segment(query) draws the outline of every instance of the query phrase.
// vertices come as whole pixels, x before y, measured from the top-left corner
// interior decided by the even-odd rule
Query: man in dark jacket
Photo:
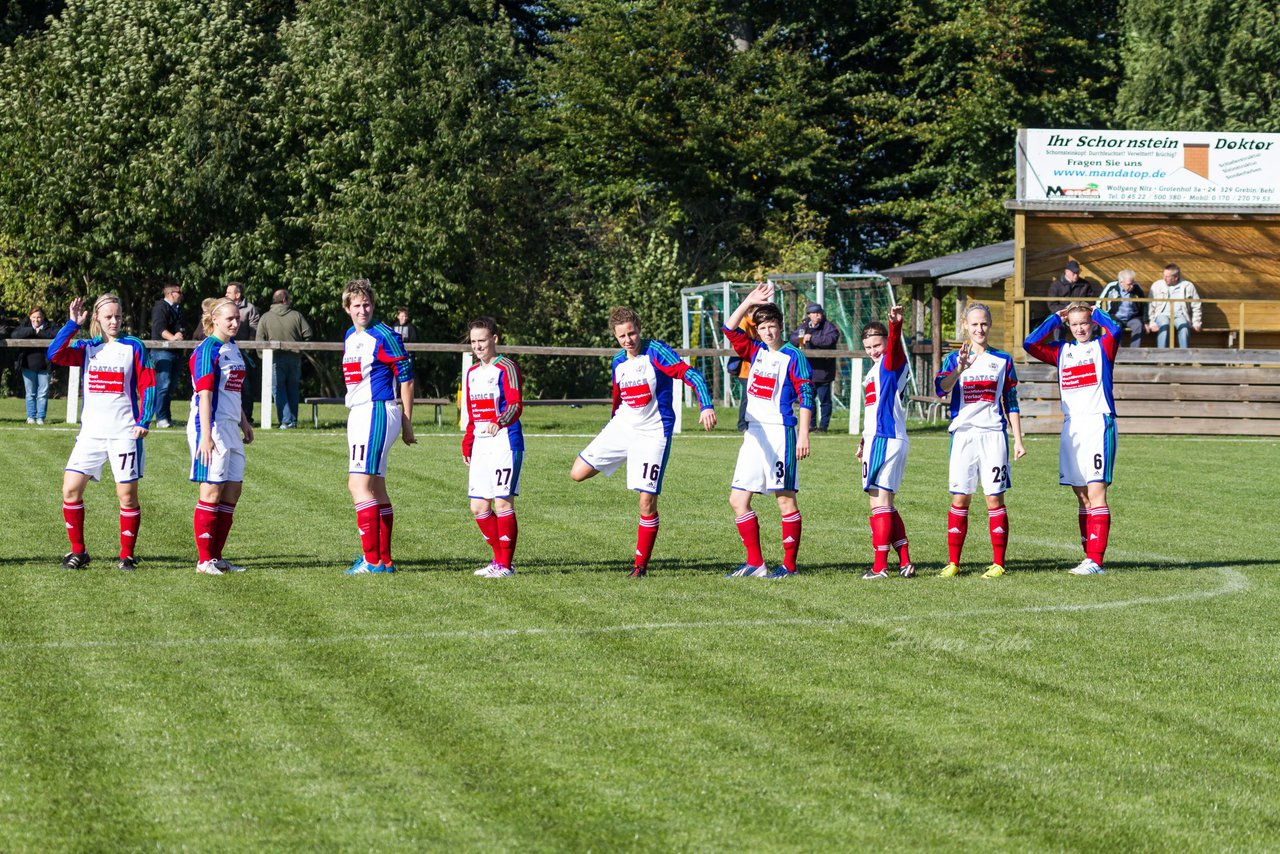
[[[822,306],[812,302],[806,309],[806,321],[790,335],[790,342],[804,351],[811,369],[811,380],[816,402],[819,406],[819,420],[816,428],[817,432],[827,432],[832,411],[832,383],[836,374],[836,360],[832,358],[815,358],[814,350],[836,350],[841,340],[841,333],[837,326],[827,319]]]
[[[1047,295],[1054,299],[1045,304],[1047,310],[1037,323],[1050,314],[1059,312],[1074,302],[1091,302],[1097,297],[1097,292],[1091,282],[1080,276],[1080,266],[1076,260],[1069,260],[1064,266],[1064,272],[1050,284]],[[1065,325],[1058,330],[1059,337],[1070,338]]]
[[[167,428],[171,426],[171,400],[177,384],[178,368],[188,351],[157,348],[151,351],[156,380],[155,428]],[[152,308],[150,338],[155,341],[183,341],[185,336],[182,330],[180,304],[182,295],[181,286],[170,283],[163,288],[161,297]]]

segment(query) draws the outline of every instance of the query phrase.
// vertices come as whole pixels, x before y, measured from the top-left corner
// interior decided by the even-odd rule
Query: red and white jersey
[[[463,439],[463,456],[471,457],[476,439],[475,428],[477,424],[496,423],[500,429],[491,439],[508,443],[511,449],[517,451],[525,450],[519,418],[522,412],[522,378],[514,360],[498,355],[491,364],[476,363],[468,371],[464,379],[464,396],[468,409],[468,424]]]
[[[988,349],[974,356],[972,362],[960,375],[949,395],[942,388],[942,380],[954,372],[959,362],[959,352],[948,353],[935,380],[935,391],[941,397],[949,396],[950,432],[969,429],[992,431],[1005,431],[1007,414],[1019,412],[1016,389],[1017,379],[1012,358],[1009,354],[993,349]]]
[[[1067,418],[1097,414],[1115,416],[1115,408],[1112,390],[1113,365],[1117,351],[1119,327],[1107,312],[1095,308],[1091,318],[1100,330],[1099,336],[1085,342],[1051,340],[1059,327],[1064,325],[1057,314],[1052,314],[1023,341],[1028,354],[1039,360],[1057,366],[1062,412]]]
[[[876,437],[906,440],[907,435],[905,424],[906,412],[902,397],[907,368],[906,354],[902,342],[901,323],[890,323],[884,352],[881,357],[874,361],[864,383],[864,423],[863,436],[866,441]]]
[[[132,430],[136,426],[148,427],[153,417],[155,402],[155,378],[149,354],[140,339],[127,336],[109,342],[101,336],[86,340],[74,338],[80,327],[72,321],[67,321],[47,349],[47,358],[58,365],[82,368],[82,400],[80,437],[102,439],[133,439]]]
[[[671,436],[674,428],[674,380],[681,380],[695,390],[702,409],[712,408],[709,390],[701,373],[684,361],[663,341],[642,338],[637,356],[629,358],[624,350],[615,355],[612,364],[612,379],[613,419],[637,433],[658,436]]]
[[[198,392],[211,391],[212,418],[214,422],[238,424],[241,418],[242,406],[242,395],[246,374],[246,364],[242,354],[234,340],[223,342],[215,336],[211,335],[200,342],[189,360],[193,384],[192,419],[198,418]]]
[[[379,320],[361,331],[352,326],[346,333],[342,366],[346,391],[345,403],[348,409],[375,401],[396,400],[395,382],[405,383],[412,378],[412,364],[399,334]]]

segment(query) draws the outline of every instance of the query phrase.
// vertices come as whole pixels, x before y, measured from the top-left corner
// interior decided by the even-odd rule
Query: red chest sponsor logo
[[[873,406],[877,401],[877,390],[873,380],[867,383],[864,389],[864,406]]]
[[[484,421],[489,422],[496,421],[498,416],[496,399],[491,397],[473,397],[471,400],[471,408],[470,415],[473,421]]]
[[[630,408],[644,408],[652,399],[652,390],[647,382],[620,386],[621,401]]]
[[[777,377],[772,375],[762,374],[752,374],[748,390],[748,392],[751,396],[762,399],[772,400],[777,386]]]
[[[242,390],[246,371],[241,367],[236,369],[232,369],[227,372],[227,378],[224,387],[226,391],[239,392]]]
[[[962,384],[962,399],[964,404],[987,402],[995,402],[997,390],[997,381],[988,379],[968,380]]]
[[[87,383],[88,392],[92,394],[118,395],[124,393],[124,370],[117,370],[98,368],[94,368],[89,371]]]
[[[344,360],[343,365],[343,369],[344,383],[349,386],[359,384],[363,378],[361,359],[352,359]]]
[[[1065,390],[1092,386],[1098,384],[1097,368],[1094,362],[1090,362],[1061,368],[1061,388]]]

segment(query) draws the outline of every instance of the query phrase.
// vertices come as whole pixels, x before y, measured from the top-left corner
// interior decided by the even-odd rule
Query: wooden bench
[[[313,426],[318,428],[319,424],[318,414],[319,406],[323,404],[338,405],[345,405],[345,397],[306,397],[303,402],[312,406],[313,418]],[[414,406],[435,406],[435,418],[437,426],[442,426],[442,410],[444,406],[451,405],[452,401],[446,398],[414,398]]]

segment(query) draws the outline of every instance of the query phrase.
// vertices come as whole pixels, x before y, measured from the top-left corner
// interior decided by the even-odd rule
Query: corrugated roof
[[[1011,263],[1014,257],[1014,240],[1009,240],[961,252],[915,262],[879,272],[888,279],[895,284],[935,281],[945,276],[1006,261]]]
[[[1012,258],[1007,261],[1002,261],[989,265],[941,277],[937,281],[938,285],[944,287],[989,287],[1000,283],[1014,275],[1014,262]]]

